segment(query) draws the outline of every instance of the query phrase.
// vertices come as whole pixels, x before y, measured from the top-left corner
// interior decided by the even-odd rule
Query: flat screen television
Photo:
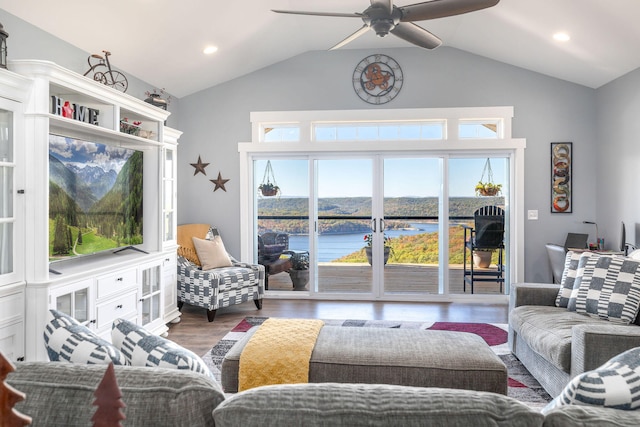
[[[49,134],[49,258],[53,262],[84,255],[88,255],[118,248],[133,247],[143,243],[143,152],[138,150],[57,135]]]

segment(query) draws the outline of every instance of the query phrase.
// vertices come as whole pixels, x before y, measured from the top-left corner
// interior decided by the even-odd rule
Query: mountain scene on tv
[[[53,261],[81,255],[85,255],[125,246],[141,244],[143,239],[143,155],[141,151],[86,141],[50,134],[49,148],[49,259]]]

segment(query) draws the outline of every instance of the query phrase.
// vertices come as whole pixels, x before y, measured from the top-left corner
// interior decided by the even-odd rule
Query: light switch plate
[[[538,220],[538,210],[528,210],[528,220]]]

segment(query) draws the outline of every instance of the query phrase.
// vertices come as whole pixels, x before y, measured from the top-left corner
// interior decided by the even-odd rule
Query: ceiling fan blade
[[[501,0],[434,0],[401,7],[398,7],[402,14],[401,22],[419,21],[424,20],[434,19],[462,14],[488,8],[496,5]]]
[[[441,45],[442,41],[438,37],[421,27],[408,21],[407,23],[399,23],[390,33],[402,39],[420,47],[428,49],[434,49]]]
[[[367,32],[369,28],[366,24],[358,30],[329,49],[329,50],[333,50],[338,49],[356,39]]]
[[[308,15],[317,16],[341,17],[351,17],[362,18],[363,15],[360,13],[343,13],[321,12],[295,11],[285,10],[273,10],[272,8],[272,12],[284,14]]]
[[[370,0],[371,5],[384,8],[387,11],[390,15],[393,9],[393,0]]]

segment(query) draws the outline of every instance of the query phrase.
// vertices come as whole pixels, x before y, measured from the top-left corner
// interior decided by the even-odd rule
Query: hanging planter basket
[[[475,187],[475,191],[476,195],[481,196],[496,196],[500,194],[502,185],[500,184],[495,184],[493,180],[493,174],[491,166],[490,160],[491,159],[487,158],[480,181],[478,183]]]
[[[275,178],[272,167],[270,161],[267,162],[262,182],[258,188],[262,196],[267,197],[271,197],[279,195],[280,189],[276,183]]]

